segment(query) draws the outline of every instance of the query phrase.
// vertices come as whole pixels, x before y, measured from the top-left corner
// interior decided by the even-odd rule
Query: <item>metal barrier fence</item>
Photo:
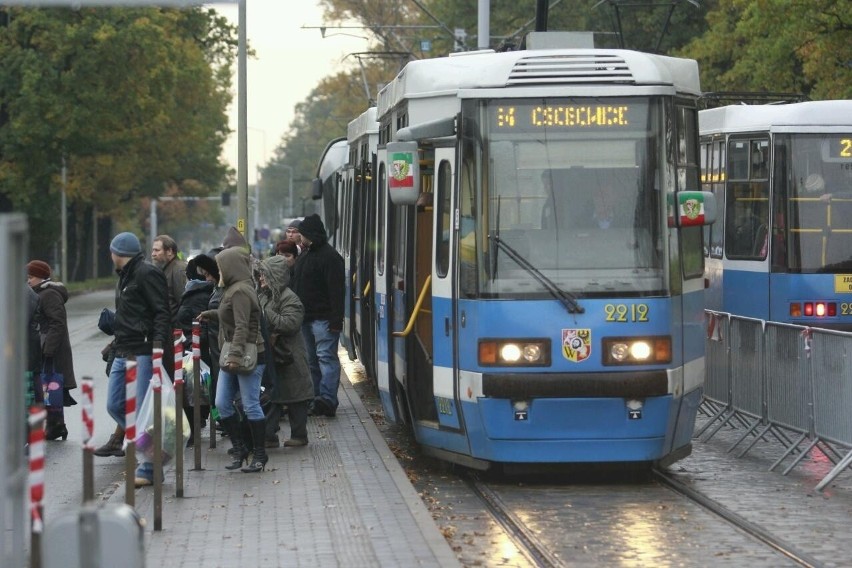
[[[817,447],[835,466],[815,487],[819,492],[852,463],[852,333],[805,327],[740,317],[725,313],[707,311],[706,370],[705,393],[700,412],[709,417],[694,437],[709,440],[726,424],[743,431],[729,451],[733,451],[751,436],[751,442],[740,450],[736,457],[742,457],[758,442],[772,435],[785,450],[769,469],[774,470],[789,458],[793,458],[782,474],[787,474]]]

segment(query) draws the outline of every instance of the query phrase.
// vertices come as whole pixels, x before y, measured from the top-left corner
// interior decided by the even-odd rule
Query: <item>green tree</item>
[[[293,168],[294,190],[294,206],[293,217],[314,211],[310,199],[311,181],[315,176],[320,156],[329,141],[346,136],[348,124],[371,106],[377,94],[375,88],[391,79],[399,69],[399,62],[394,60],[376,59],[362,69],[349,69],[323,79],[304,101],[295,107],[296,116],[276,150],[275,156],[262,172],[262,178],[267,181],[266,191],[272,201],[271,205],[288,202],[289,171],[282,164]]]
[[[147,216],[140,198],[161,196],[170,188],[192,187],[193,193],[218,191],[226,181],[228,169],[219,156],[228,132],[227,109],[236,30],[213,11],[196,8],[185,10],[138,8],[80,9],[0,9],[0,57],[5,62],[0,72],[0,192],[9,208],[27,212],[32,225],[40,229],[31,233],[32,254],[44,257],[59,236],[58,196],[62,163],[67,167],[67,193],[73,226],[91,230],[90,218],[112,219],[117,228],[139,232]],[[82,245],[91,237],[88,233],[70,236],[77,241],[74,250],[89,250]],[[97,235],[100,241],[108,240],[108,235]]]
[[[852,97],[852,68],[847,48],[852,42],[852,16],[848,3],[831,0],[720,0],[718,9],[708,14],[709,27],[705,33],[695,38],[678,53],[699,60],[704,91],[760,91],[801,93],[813,99],[840,99]]]

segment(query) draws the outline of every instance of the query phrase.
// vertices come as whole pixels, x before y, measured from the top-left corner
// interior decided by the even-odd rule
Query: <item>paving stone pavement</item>
[[[460,566],[457,559],[345,376],[341,379],[340,402],[336,418],[309,417],[309,445],[305,447],[271,449],[266,471],[256,474],[227,471],[229,441],[220,441],[217,449],[209,450],[209,439],[202,437],[202,471],[194,471],[194,453],[190,450],[185,453],[185,498],[175,498],[174,464],[166,466],[163,499],[162,531],[153,531],[153,487],[136,490],[136,508],[145,520],[146,566],[223,568],[254,566],[309,567],[316,568],[345,566],[349,568],[414,566],[435,567]],[[123,485],[111,497],[109,502],[124,502]],[[286,436],[288,429],[285,419],[279,436]]]
[[[767,471],[783,453],[785,449],[773,435],[757,443],[743,458],[735,456],[753,440],[749,438],[729,452],[745,429],[725,427],[708,440],[695,442],[693,455],[673,465],[670,469],[681,480],[744,518],[776,536],[790,542],[799,550],[811,556],[825,566],[852,566],[852,539],[848,538],[852,516],[852,470],[844,471],[820,493],[814,488],[834,466],[821,451],[812,452],[786,476],[781,473],[792,461],[791,457],[773,471]],[[707,420],[699,417],[699,427]]]

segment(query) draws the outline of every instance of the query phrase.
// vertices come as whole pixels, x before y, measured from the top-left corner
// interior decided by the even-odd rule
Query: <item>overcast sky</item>
[[[349,53],[367,50],[367,41],[350,35],[332,35],[330,29],[324,40],[319,29],[303,29],[303,27],[323,25],[321,11],[314,0],[247,0],[247,34],[250,46],[256,51],[256,57],[247,62],[248,181],[254,183],[258,166],[263,165],[272,155],[294,118],[294,106],[305,99],[321,78],[334,73],[341,68],[341,61]],[[236,64],[234,70],[234,101],[229,113],[231,129],[235,131],[224,148],[224,158],[236,171],[237,163],[237,92]],[[217,4],[214,8],[237,24],[238,6]],[[356,36],[360,30],[339,30]]]

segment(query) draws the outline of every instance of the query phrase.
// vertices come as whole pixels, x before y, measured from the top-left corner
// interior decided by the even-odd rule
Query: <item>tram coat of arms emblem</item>
[[[567,360],[577,363],[586,360],[591,354],[591,329],[586,328],[582,329],[562,329],[562,348],[563,354]]]

